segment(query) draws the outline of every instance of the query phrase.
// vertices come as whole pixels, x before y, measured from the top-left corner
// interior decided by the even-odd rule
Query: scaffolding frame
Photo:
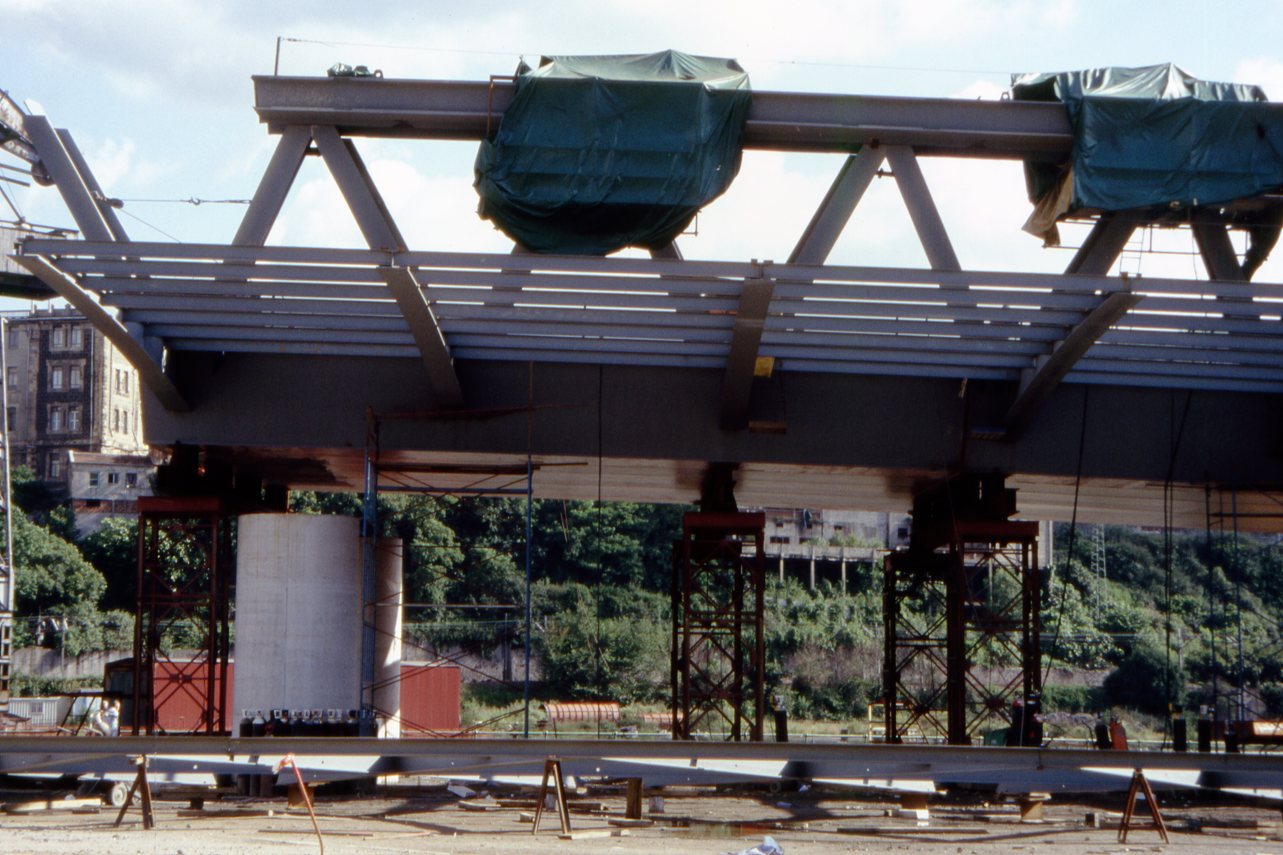
[[[714,724],[727,729],[728,741],[742,741],[746,734],[750,741],[762,741],[765,704],[764,567],[764,513],[693,512],[683,515],[683,536],[675,551],[672,597],[672,655],[671,678],[674,739],[691,739]]]
[[[375,708],[374,692],[389,681],[377,681],[375,676],[376,610],[381,605],[377,597],[376,573],[379,536],[378,497],[381,492],[411,493],[427,495],[525,499],[524,519],[523,738],[530,736],[531,667],[533,622],[532,599],[532,553],[533,475],[538,467],[529,453],[522,464],[453,465],[383,460],[380,451],[380,433],[383,420],[405,421],[428,420],[441,414],[427,413],[393,413],[378,415],[368,409],[360,531],[362,543],[361,707],[363,716],[388,713]]]
[[[230,590],[232,567],[230,520],[220,499],[213,497],[140,497],[139,501],[138,573],[133,659],[131,728],[134,734],[144,732],[150,736],[160,730],[160,712],[183,695],[199,704],[201,712],[199,731],[209,734],[221,732],[227,711],[230,649]],[[200,640],[191,660],[174,660],[161,641],[167,630],[185,622]],[[168,680],[168,691],[157,693],[155,678],[157,664],[167,665],[175,679]]]
[[[1038,558],[1038,523],[1006,519],[1015,512],[1014,492],[1005,488],[1001,477],[964,476],[920,497],[914,508],[914,542],[909,550],[890,554],[884,564],[884,651],[883,682],[886,741],[900,744],[912,730],[965,746],[997,719],[1008,725],[1018,724],[1014,710],[1041,695],[1041,581]],[[981,664],[991,667],[1017,667],[1013,675],[987,678],[978,672]]]

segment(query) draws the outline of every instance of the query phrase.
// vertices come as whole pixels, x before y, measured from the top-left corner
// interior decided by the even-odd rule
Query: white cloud
[[[1259,85],[1272,101],[1283,101],[1283,62],[1269,57],[1253,57],[1241,60],[1236,64],[1232,80],[1241,83]]]

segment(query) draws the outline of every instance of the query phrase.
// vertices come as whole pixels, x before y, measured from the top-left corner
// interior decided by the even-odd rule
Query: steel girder
[[[744,136],[745,147],[793,151],[823,151],[848,153],[864,145],[910,145],[923,154],[1017,158],[1064,155],[1072,145],[1072,134],[1062,105],[1042,103],[775,92],[754,91]],[[479,140],[495,131],[516,87],[511,81],[355,80],[303,77],[254,76],[255,110],[272,133],[297,125],[330,125],[349,135],[390,136],[425,139]]]

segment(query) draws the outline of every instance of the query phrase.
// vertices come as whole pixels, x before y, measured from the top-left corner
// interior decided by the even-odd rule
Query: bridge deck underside
[[[387,460],[440,466],[512,465],[533,454],[537,495],[582,498],[602,498],[690,502],[709,460],[739,461],[737,496],[742,503],[905,510],[919,487],[964,466],[1009,472],[1026,516],[1068,520],[1077,496],[1080,520],[1161,525],[1163,483],[1174,484],[1172,519],[1192,528],[1233,504],[1246,528],[1279,529],[1283,463],[1277,426],[1283,382],[1282,286],[1246,283],[740,263],[34,240],[23,253],[42,256],[166,349],[166,369],[193,409],[175,413],[148,401],[148,438],[157,445],[196,444],[281,484],[349,489],[359,487],[367,415],[428,414],[386,429],[381,451]],[[718,399],[742,288],[767,277],[774,283],[758,355],[775,360],[765,399],[770,432],[719,430]],[[1000,440],[985,433],[1001,421],[1024,375],[1111,292],[1144,296],[1079,359],[1021,437]],[[463,390],[465,406],[447,415],[424,379],[419,350],[384,276],[388,268],[410,270],[437,319]]]

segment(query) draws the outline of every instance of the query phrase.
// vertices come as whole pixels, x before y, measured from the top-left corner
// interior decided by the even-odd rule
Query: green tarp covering
[[[650,55],[543,58],[537,69],[519,68],[515,94],[493,139],[483,141],[475,165],[475,186],[480,196],[479,215],[492,221],[523,248],[543,253],[604,254],[629,246],[664,248],[687,226],[700,208],[726,190],[739,169],[743,128],[751,97],[747,75],[734,60],[697,57],[669,51]]]
[[[1067,164],[1027,163],[1026,172],[1030,198],[1043,209],[1026,228],[1044,235],[1053,231],[1056,218],[1079,209],[1114,211],[1161,206],[1178,209],[1221,204],[1261,194],[1283,186],[1283,104],[1269,103],[1259,87],[1197,80],[1171,64],[1141,68],[1115,68],[1053,74],[1024,75],[1013,78],[1012,95],[1017,100],[1063,101],[1075,136],[1071,161]]]

